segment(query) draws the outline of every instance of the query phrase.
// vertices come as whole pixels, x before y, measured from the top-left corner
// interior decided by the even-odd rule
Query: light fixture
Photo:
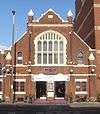
[[[95,69],[91,69],[91,73],[94,73],[95,71]]]
[[[70,69],[70,74],[74,73],[73,72],[73,69]]]

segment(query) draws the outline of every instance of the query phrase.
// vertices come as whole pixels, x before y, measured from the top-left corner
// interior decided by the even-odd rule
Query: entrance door
[[[44,81],[40,81],[42,82],[36,82],[36,98],[46,97],[46,82]]]
[[[58,81],[60,82],[55,82],[55,97],[63,97],[64,99],[65,95],[65,82],[63,81]]]

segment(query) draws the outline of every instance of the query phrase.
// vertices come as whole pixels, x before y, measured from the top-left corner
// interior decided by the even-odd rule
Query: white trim
[[[5,76],[4,75],[0,75],[1,78]]]
[[[94,3],[94,7],[96,8],[100,8],[100,4],[98,4]]]
[[[95,26],[95,30],[100,30],[100,26]]]
[[[3,82],[3,79],[0,79],[0,82]]]
[[[26,30],[15,42],[15,43],[19,41],[23,36],[24,38],[24,36],[27,32]]]
[[[25,92],[15,92],[15,94],[17,94],[21,95],[22,93],[22,95],[27,93]]]
[[[87,67],[85,68],[92,67],[90,66],[96,67],[96,65],[83,65],[85,64],[79,65],[80,64],[76,65],[72,65],[62,64],[56,64],[52,65],[54,64],[47,65],[43,65],[39,64],[29,65],[30,64],[26,65],[20,64],[16,64],[16,67],[29,67],[27,66],[34,67],[40,67],[38,66],[45,67],[43,66],[48,67],[52,66],[59,67],[65,67],[63,66],[70,67]]]
[[[75,82],[87,82],[87,79],[75,79]]]
[[[73,24],[39,24],[29,23],[28,26],[41,27],[70,27],[68,26],[73,27]]]
[[[27,67],[29,65],[17,64],[16,63],[16,67]]]
[[[44,97],[40,97],[40,99],[44,99],[43,100],[48,98]]]
[[[16,60],[23,60],[23,57],[21,56],[16,58],[18,59]]]
[[[0,91],[0,95],[3,94],[3,91]]]
[[[96,50],[96,53],[99,54],[100,54],[100,49]]]
[[[39,22],[39,20],[45,16],[48,12],[52,12],[57,16],[58,16],[59,19],[63,22],[65,22],[60,15],[56,13],[53,9],[49,8],[51,9],[48,9],[45,13],[41,14],[41,16],[35,21]]]
[[[80,76],[87,76],[85,77],[90,76],[96,76],[96,74],[67,74],[65,75],[72,76],[77,76],[75,77]],[[37,74],[16,74],[16,76],[32,76]]]
[[[53,99],[62,99],[63,101],[64,97],[56,97]]]
[[[53,75],[49,75],[41,74],[37,74],[39,75],[34,75],[31,77],[32,81],[49,81],[47,82],[53,81],[51,82],[58,81],[70,81],[70,76],[68,75],[61,74]]]
[[[78,94],[88,94],[88,92],[86,91],[78,91],[80,92],[75,91],[76,96]]]
[[[96,74],[71,74],[71,76],[96,76]]]
[[[78,34],[74,32],[74,34],[78,37],[76,38],[80,38],[78,39],[83,42],[89,49],[90,50],[92,50],[90,46],[81,38]]]
[[[26,82],[26,79],[15,79],[16,82]]]

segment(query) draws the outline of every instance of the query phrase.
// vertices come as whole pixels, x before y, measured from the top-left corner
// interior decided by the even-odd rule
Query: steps
[[[41,99],[37,99],[35,100],[31,103],[35,105],[36,103],[36,105],[39,104],[46,105],[44,104],[51,105],[66,105],[66,101],[63,99],[59,99],[51,100]]]

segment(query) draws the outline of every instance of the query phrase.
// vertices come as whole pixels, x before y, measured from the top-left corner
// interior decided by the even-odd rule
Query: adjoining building
[[[96,85],[97,85],[96,89],[96,93],[99,94],[100,94],[100,37],[99,39],[100,33],[100,12],[99,14],[100,10],[100,1],[98,0],[76,0],[75,7],[76,5],[76,13],[74,27],[75,32],[89,45],[92,49],[94,49],[96,56],[95,54],[96,60]]]
[[[1,98],[3,98],[7,101],[12,101],[13,99],[13,94],[15,94],[15,97],[16,101],[21,101],[25,100],[26,97],[31,96],[35,98],[33,99],[63,99],[67,100],[68,96],[73,98],[73,100],[77,99],[78,97],[82,97],[86,98],[91,97],[95,98],[97,94],[96,93],[97,83],[96,78],[97,74],[96,67],[96,62],[95,58],[96,54],[94,49],[85,42],[84,39],[79,36],[74,30],[72,15],[72,11],[69,11],[65,21],[64,21],[54,10],[50,9],[47,11],[37,20],[34,19],[34,14],[32,10],[29,11],[28,16],[27,29],[20,38],[16,41],[14,46],[15,50],[15,57],[11,56],[13,51],[9,51],[5,54],[4,63],[2,67],[2,71],[0,79],[0,90]],[[12,67],[15,67],[14,71],[13,73],[12,71]],[[16,65],[12,65],[13,62]],[[14,78],[13,76],[12,78],[13,74],[14,73]]]

